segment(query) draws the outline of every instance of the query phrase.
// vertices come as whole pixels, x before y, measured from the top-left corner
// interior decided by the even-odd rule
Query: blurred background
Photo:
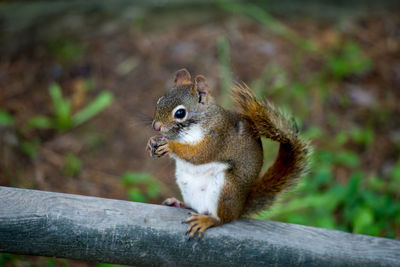
[[[193,75],[202,74],[206,76],[217,99],[224,107],[233,108],[229,95],[233,81],[244,81],[262,98],[268,98],[284,110],[294,115],[304,136],[310,139],[315,149],[311,171],[297,186],[282,196],[274,207],[256,217],[377,236],[400,239],[400,31],[399,2],[394,0],[376,1],[367,0],[335,1],[331,0],[277,1],[203,1],[197,0],[99,1],[3,1],[0,5],[0,185],[153,203],[159,203],[168,196],[181,196],[174,180],[174,162],[170,159],[151,159],[145,151],[146,142],[152,134],[151,121],[157,99],[171,86],[174,72],[185,66]],[[69,260],[0,254],[0,266],[103,266],[107,265]],[[264,139],[265,170],[274,159],[279,145]]]

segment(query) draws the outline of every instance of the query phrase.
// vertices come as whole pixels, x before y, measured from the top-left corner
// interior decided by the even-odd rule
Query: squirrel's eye
[[[174,117],[177,119],[182,119],[186,116],[186,112],[185,109],[181,108],[182,109],[179,109],[175,112]]]

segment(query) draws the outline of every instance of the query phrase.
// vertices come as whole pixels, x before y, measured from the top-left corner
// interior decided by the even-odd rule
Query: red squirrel
[[[164,201],[164,205],[189,208],[195,210],[185,222],[189,224],[187,232],[192,239],[198,232],[198,238],[202,237],[205,230],[261,211],[272,204],[277,195],[289,186],[308,170],[310,149],[309,144],[299,136],[296,124],[281,113],[269,102],[260,102],[246,85],[236,85],[233,89],[233,99],[237,106],[237,111],[229,111],[216,104],[210,93],[210,89],[204,76],[198,74],[192,82],[190,73],[184,68],[176,72],[173,87],[163,96],[157,102],[153,124],[153,128],[162,134],[150,138],[147,147],[152,157],[159,157],[167,155],[176,160],[176,180],[183,196],[184,204],[172,197]],[[280,143],[279,151],[275,161],[264,174],[260,175],[263,162],[263,151],[260,137],[269,138]]]

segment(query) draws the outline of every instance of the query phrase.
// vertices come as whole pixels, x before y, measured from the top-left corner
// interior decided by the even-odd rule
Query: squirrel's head
[[[201,75],[196,76],[193,82],[192,82],[190,73],[186,69],[182,69],[175,72],[174,86],[163,96],[157,101],[156,109],[154,119],[152,124],[154,129],[171,138],[175,138],[179,136],[179,134],[199,123],[204,115],[207,105],[211,104],[213,100],[209,93],[209,88],[205,78]]]

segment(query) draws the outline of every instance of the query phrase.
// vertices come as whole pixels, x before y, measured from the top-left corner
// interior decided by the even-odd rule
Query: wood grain
[[[33,255],[39,255],[132,265],[179,266],[265,266],[270,265],[295,266],[400,266],[400,241],[353,234],[337,231],[284,223],[246,219],[237,221],[220,227],[209,229],[202,240],[187,240],[185,233],[187,227],[180,222],[187,217],[187,210],[161,206],[108,199],[14,188],[0,187],[0,252]]]

